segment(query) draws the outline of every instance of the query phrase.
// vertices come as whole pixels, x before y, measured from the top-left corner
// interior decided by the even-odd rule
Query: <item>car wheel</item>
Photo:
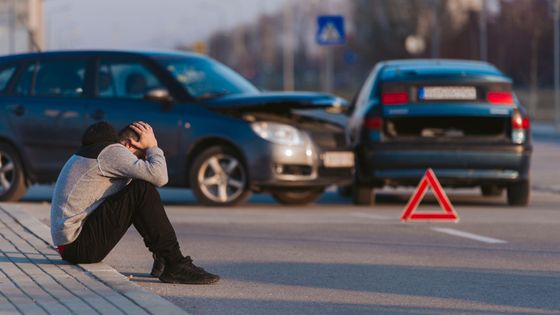
[[[373,205],[375,202],[375,193],[374,188],[370,186],[364,185],[355,184],[352,190],[353,203],[356,205]]]
[[[250,191],[248,188],[248,179],[246,167],[237,153],[229,148],[222,146],[216,146],[207,149],[198,155],[193,162],[190,172],[190,181],[191,187],[198,200],[206,205],[213,206],[232,206],[245,202],[250,195]]]
[[[16,151],[10,146],[0,142],[0,201],[17,201],[25,194],[26,190],[25,175],[22,163]]]
[[[483,185],[479,188],[481,188],[481,192],[483,196],[488,197],[490,197],[501,196],[503,192],[503,187],[501,187],[493,185]]]
[[[278,202],[282,204],[289,205],[301,205],[311,203],[318,199],[322,194],[325,188],[321,187],[322,188],[314,188],[293,190],[289,190],[273,191],[272,194],[273,198]]]
[[[524,180],[513,184],[507,187],[507,200],[509,205],[514,206],[526,206],[529,204],[530,196],[530,180]]]

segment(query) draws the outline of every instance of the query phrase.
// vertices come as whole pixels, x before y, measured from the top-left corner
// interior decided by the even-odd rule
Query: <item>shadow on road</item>
[[[423,297],[427,298],[450,299],[447,303],[457,304],[461,301],[475,302],[488,306],[530,308],[532,313],[547,310],[560,310],[560,300],[557,296],[560,292],[560,275],[549,272],[460,268],[357,264],[282,262],[264,262],[262,263],[248,263],[216,264],[211,268],[223,276],[223,281],[236,280],[252,283],[261,283],[299,287],[353,291],[357,294],[370,293],[395,294],[394,298]],[[409,308],[398,306],[395,310],[392,306],[354,305],[336,304],[321,306],[326,308],[339,306],[342,313],[357,313],[374,310],[387,311],[400,310],[405,311]],[[483,307],[485,311],[473,309],[440,309],[436,307],[424,310],[439,313],[466,311],[473,314],[495,312],[495,308],[491,309]],[[315,303],[308,303],[314,313],[322,313]],[[226,300],[220,302],[231,303],[234,308],[236,303],[244,303],[244,300]],[[306,305],[297,305],[297,311],[305,310]],[[188,303],[188,297],[182,296],[183,303]],[[415,313],[423,313],[422,309],[414,308]],[[507,313],[517,313],[511,308]],[[520,314],[529,310],[519,310]],[[269,303],[272,301],[258,301],[264,303]]]

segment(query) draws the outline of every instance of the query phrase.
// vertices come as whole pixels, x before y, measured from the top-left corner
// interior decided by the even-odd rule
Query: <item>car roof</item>
[[[382,62],[383,70],[381,74],[381,79],[385,81],[402,80],[419,78],[452,77],[485,76],[500,81],[512,81],[509,78],[492,65],[486,62],[469,60],[451,59],[404,59],[400,60],[391,60]]]
[[[13,60],[30,59],[40,57],[51,57],[78,56],[122,56],[136,57],[165,58],[177,58],[186,57],[203,58],[203,56],[198,54],[189,52],[167,51],[155,51],[133,50],[62,50],[58,51],[54,51],[36,52],[16,54],[0,56],[0,62],[5,62]]]

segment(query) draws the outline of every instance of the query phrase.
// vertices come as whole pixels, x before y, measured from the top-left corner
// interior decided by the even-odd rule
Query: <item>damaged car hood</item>
[[[342,112],[346,109],[348,105],[347,101],[341,98],[327,94],[311,92],[266,92],[255,94],[244,94],[228,95],[218,98],[205,101],[203,105],[213,108],[227,110],[227,109],[236,110],[265,110],[269,109],[275,111],[298,109],[326,109],[327,111]]]

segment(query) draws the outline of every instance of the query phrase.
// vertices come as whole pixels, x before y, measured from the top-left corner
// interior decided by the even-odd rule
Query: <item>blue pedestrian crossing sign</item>
[[[319,45],[341,45],[345,43],[344,17],[339,15],[326,15],[322,16],[317,16],[317,24],[318,26],[316,36],[316,40]]]

